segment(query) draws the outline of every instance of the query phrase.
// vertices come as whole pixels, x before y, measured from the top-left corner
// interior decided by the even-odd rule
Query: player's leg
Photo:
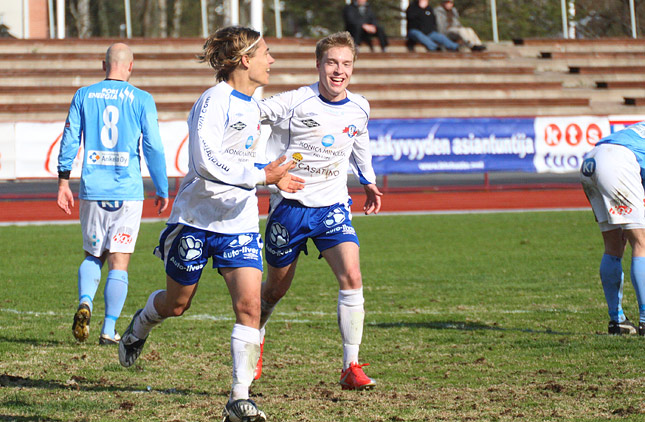
[[[610,320],[609,325],[609,334],[628,334],[634,330],[633,324],[625,317],[622,304],[624,277],[622,266],[622,259],[626,242],[622,228],[615,228],[615,229],[602,232],[605,249],[601,262],[599,271],[605,297],[607,303]]]
[[[79,211],[83,241],[83,248],[85,252],[85,258],[80,265],[78,271],[78,291],[79,303],[74,316],[72,329],[74,337],[79,341],[85,341],[89,336],[89,326],[93,309],[93,301],[101,279],[101,270],[107,255],[105,248],[105,229],[102,223],[104,217],[102,211],[95,202],[91,201],[80,200]]]
[[[120,337],[116,330],[116,322],[119,317],[124,306],[128,290],[128,267],[131,255],[130,253],[113,252],[115,253],[109,253],[107,258],[109,270],[104,290],[105,310],[105,316],[99,340],[100,345],[118,344]]]
[[[369,389],[375,386],[376,382],[365,375],[362,367],[359,363],[359,350],[362,339],[365,311],[359,257],[359,247],[357,243],[351,242],[344,242],[320,252],[329,264],[339,283],[339,290],[337,310],[338,323],[340,330],[343,346],[343,369],[340,382],[343,389]]]
[[[632,247],[631,278],[632,283],[635,290],[639,308],[639,322],[638,331],[640,335],[645,335],[645,229],[641,228],[637,228],[624,231]]]
[[[236,321],[232,331],[231,340],[231,353],[233,357],[233,382],[230,400],[248,399],[248,389],[253,379],[253,369],[259,356],[260,348],[260,334],[259,330],[260,312],[260,294],[262,274],[259,269],[248,267],[244,268],[222,268],[220,271],[226,282],[232,301],[233,309],[236,316]]]
[[[120,338],[116,330],[116,322],[119,318],[127,297],[129,279],[128,278],[128,268],[131,255],[134,251],[140,226],[143,205],[143,201],[98,201],[99,206],[104,210],[104,225],[107,229],[105,234],[106,238],[105,245],[109,251],[108,260],[109,270],[104,290],[105,314],[102,330],[99,340],[99,344],[106,345],[119,343]]]

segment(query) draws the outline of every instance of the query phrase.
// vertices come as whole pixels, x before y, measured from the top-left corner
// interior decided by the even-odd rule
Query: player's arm
[[[158,214],[162,213],[167,209],[169,201],[168,196],[168,181],[167,177],[165,155],[162,141],[160,136],[157,111],[154,101],[150,95],[144,102],[144,108],[141,119],[142,135],[142,151],[152,180],[156,190],[155,199],[155,206],[158,207]]]
[[[376,214],[380,211],[381,205],[381,198],[382,194],[376,185],[376,178],[372,163],[372,157],[369,145],[369,136],[366,126],[355,138],[350,159],[350,167],[363,186],[366,194],[366,200],[364,206],[364,211],[366,215],[372,213]]]
[[[73,161],[77,154],[80,146],[82,129],[81,120],[81,92],[79,89],[75,94],[70,105],[60,145],[60,149],[58,157],[58,185],[57,204],[66,214],[71,215],[71,210],[74,206],[74,200],[73,195],[69,186],[69,180],[72,168]]]

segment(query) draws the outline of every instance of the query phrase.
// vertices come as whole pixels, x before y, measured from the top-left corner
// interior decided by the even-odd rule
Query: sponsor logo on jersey
[[[320,124],[314,120],[312,119],[305,119],[301,121],[304,125],[310,128],[316,127],[320,126]]]
[[[587,177],[591,177],[595,172],[596,167],[596,163],[594,158],[589,158],[584,160],[581,169],[582,174]]]
[[[322,138],[322,145],[326,147],[330,147],[334,144],[335,140],[335,138],[331,135],[327,135]]]
[[[333,227],[340,224],[344,222],[346,218],[344,212],[339,208],[335,208],[327,214],[324,220],[325,227]]]
[[[245,234],[241,234],[243,235],[239,235],[237,239],[234,240],[227,246],[231,248],[236,248],[247,245],[253,240],[253,236]]]
[[[202,250],[203,244],[201,240],[197,239],[189,235],[185,236],[180,240],[179,245],[178,253],[180,258],[185,261],[189,261],[193,260],[202,255]]]
[[[127,167],[129,164],[129,153],[125,152],[97,151],[92,150],[88,152],[88,164]]]
[[[358,131],[355,125],[350,125],[344,128],[342,133],[346,133],[350,139],[357,135]]]
[[[346,156],[346,152],[342,149],[334,150],[330,150],[317,145],[313,145],[306,142],[301,141],[296,144],[303,149],[310,151],[314,153],[317,153],[321,155],[315,155],[323,158],[327,158],[331,156],[335,157],[339,156],[343,157]]]
[[[134,99],[134,93],[127,87],[121,90],[112,88],[102,88],[100,92],[88,92],[88,98],[91,99],[116,100],[118,99],[122,101],[128,98],[132,103]]]
[[[223,254],[223,258],[230,259],[238,257],[241,255],[244,259],[251,260],[255,260],[259,257],[260,249],[244,246],[240,248],[232,250],[225,251]]]
[[[617,205],[619,206],[612,207],[609,209],[609,213],[613,215],[628,215],[632,213],[633,209],[630,207],[626,205]]]
[[[332,228],[324,234],[328,235],[340,232],[344,235],[355,235],[355,229],[351,226],[345,225],[347,224],[343,224],[340,226]]]
[[[305,163],[301,162],[297,164],[297,168],[304,171],[308,172],[313,175],[317,175],[330,176],[336,177],[340,175],[340,171],[336,169],[334,170],[327,167],[319,168],[311,166]]]
[[[303,157],[301,153],[295,153],[293,155],[292,153],[292,158],[296,163],[300,163],[298,162],[302,161]]]
[[[244,123],[240,121],[239,121],[235,123],[230,127],[236,130],[240,131],[246,127],[247,125]]]
[[[249,136],[245,144],[245,148],[248,149],[252,146],[253,146],[254,142],[254,138],[253,136]]]
[[[99,207],[106,211],[113,212],[119,210],[123,206],[124,202],[122,201],[97,201]]]
[[[125,245],[129,245],[133,240],[132,231],[130,228],[126,227],[122,227],[118,229],[116,234],[112,237],[112,241],[119,244]]]
[[[282,225],[274,221],[270,229],[269,235],[270,243],[275,246],[279,248],[285,246],[289,241],[289,234],[286,228]]]

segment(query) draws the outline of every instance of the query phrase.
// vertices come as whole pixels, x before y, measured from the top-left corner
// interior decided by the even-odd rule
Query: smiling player
[[[339,283],[338,320],[343,344],[343,368],[340,382],[343,389],[370,389],[376,383],[365,374],[358,360],[364,317],[362,281],[359,260],[359,241],[351,223],[350,200],[347,187],[347,174],[350,167],[364,187],[367,197],[364,207],[365,214],[378,213],[381,205],[381,194],[375,183],[375,175],[372,167],[367,127],[370,109],[366,99],[347,90],[352,75],[356,52],[353,39],[348,32],[339,32],[318,41],[316,48],[316,65],[320,80],[315,84],[277,95],[260,102],[262,121],[272,126],[272,133],[267,145],[267,159],[286,155],[297,164],[292,174],[305,179],[305,188],[297,192],[275,192],[271,198],[271,208],[266,231],[266,257],[268,264],[267,280],[262,285],[261,332],[279,300],[286,294],[294,277],[299,253],[307,253],[306,240],[311,239],[330,266]],[[255,379],[260,377],[263,360],[259,359]]]

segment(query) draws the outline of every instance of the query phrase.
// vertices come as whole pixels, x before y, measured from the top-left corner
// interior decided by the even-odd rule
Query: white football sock
[[[364,305],[363,290],[362,287],[358,289],[348,290],[339,290],[337,313],[339,326],[343,343],[343,369],[347,369],[352,362],[358,362],[358,358],[359,348],[361,343],[364,319]]]
[[[234,401],[240,399],[249,399],[248,390],[253,380],[255,368],[257,364],[260,352],[260,330],[239,324],[235,324],[232,331],[231,338],[231,353],[233,360],[233,381],[230,400]]]
[[[139,316],[134,320],[132,333],[138,338],[142,339],[146,338],[152,329],[159,324],[165,319],[159,315],[154,305],[154,299],[158,293],[165,291],[163,290],[158,290],[150,294],[150,295],[145,306]]]

